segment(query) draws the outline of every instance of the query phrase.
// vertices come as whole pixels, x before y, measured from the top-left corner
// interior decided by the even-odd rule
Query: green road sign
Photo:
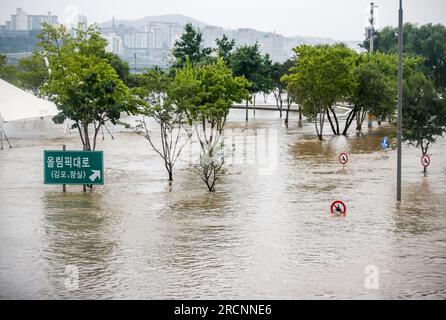
[[[78,151],[44,150],[44,184],[51,184],[84,185],[104,185],[103,155],[103,151]]]

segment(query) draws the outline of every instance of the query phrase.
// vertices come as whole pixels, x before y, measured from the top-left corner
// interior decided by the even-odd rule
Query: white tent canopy
[[[49,101],[35,97],[34,95],[23,90],[1,79],[0,80],[0,118],[7,122],[12,121],[28,119],[49,116],[53,116],[59,113],[55,104]]]

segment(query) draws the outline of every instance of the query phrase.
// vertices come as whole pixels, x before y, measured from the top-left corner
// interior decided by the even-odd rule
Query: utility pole
[[[375,2],[371,2],[370,16],[369,20],[370,24],[370,26],[368,29],[368,34],[370,46],[369,47],[369,52],[372,53],[374,52],[374,48],[375,28],[375,24],[374,9],[378,7],[378,6],[373,3]]]
[[[371,27],[367,28],[366,35],[368,36],[369,42],[369,50],[370,54],[373,54],[374,50],[375,29],[375,20],[374,11],[378,6],[373,3],[375,2],[371,2],[370,14],[369,23],[370,21],[370,26]],[[372,128],[373,126],[373,116],[370,112],[368,115],[368,128]]]
[[[399,0],[399,12],[398,35],[398,109],[397,132],[397,201],[401,201],[401,188],[402,166],[402,114],[403,90],[402,86],[403,72],[403,15],[402,0]]]

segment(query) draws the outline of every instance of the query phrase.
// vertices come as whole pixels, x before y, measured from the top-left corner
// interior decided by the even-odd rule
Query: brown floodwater
[[[67,186],[68,192],[62,194],[60,186],[43,185],[43,149],[60,149],[63,143],[70,149],[79,149],[79,140],[76,134],[60,136],[40,122],[21,125],[8,124],[7,129],[15,148],[0,150],[0,298],[146,299],[301,299],[418,298],[433,299],[446,298],[446,139],[440,139],[431,149],[432,163],[425,176],[420,163],[420,150],[407,146],[403,148],[403,202],[396,203],[396,150],[382,151],[379,143],[384,136],[392,136],[393,129],[387,125],[367,130],[358,137],[352,129],[348,137],[332,137],[327,123],[325,141],[319,142],[315,137],[313,124],[295,121],[297,114],[292,114],[289,128],[285,127],[276,112],[258,110],[255,118],[245,125],[243,110],[232,110],[227,135],[233,150],[242,151],[230,165],[224,177],[217,185],[217,192],[209,193],[192,168],[194,149],[187,147],[175,168],[173,185],[169,185],[163,163],[144,139],[131,133],[113,130],[114,140],[107,136],[99,142],[99,149],[104,150],[106,184],[86,193],[78,186]],[[269,133],[268,148],[272,160],[266,173],[259,170],[256,142],[265,131]],[[378,271],[379,287],[372,288],[365,286],[367,266],[374,266]],[[347,208],[346,217],[329,215],[330,204],[336,200],[345,201]],[[77,287],[67,287],[67,266],[74,266],[78,272]],[[342,151],[349,153],[349,161],[344,169],[337,159]]]

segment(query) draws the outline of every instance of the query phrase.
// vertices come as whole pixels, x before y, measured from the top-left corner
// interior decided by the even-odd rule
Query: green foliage
[[[437,137],[443,135],[446,131],[446,104],[444,98],[444,91],[441,95],[436,89],[432,81],[427,78],[422,72],[414,72],[404,79],[403,86],[403,101],[404,105],[403,128],[403,139],[414,146],[421,148],[423,154],[426,154],[430,145],[435,142]]]
[[[184,33],[182,35],[180,39],[176,41],[172,50],[172,55],[174,59],[173,68],[179,69],[179,68],[183,67],[188,58],[192,64],[200,64],[205,63],[209,60],[212,49],[203,47],[203,42],[202,35],[200,31],[195,29],[192,24],[188,23],[185,27]]]
[[[315,47],[306,45],[301,45],[294,49],[296,56],[296,65],[290,69],[291,74],[283,76],[283,81],[287,82],[287,89],[291,94],[303,108],[303,112],[308,119],[314,120],[319,139],[322,139],[324,119],[325,115],[330,107],[334,106],[336,102],[341,100],[350,95],[354,84],[352,76],[355,55],[353,51],[340,46],[319,46]]]
[[[42,55],[38,53],[33,53],[31,56],[20,59],[18,65],[18,78],[20,87],[26,90],[31,90],[35,96],[41,96],[41,87],[48,81],[49,75],[48,68]]]
[[[106,52],[104,56],[104,57],[108,62],[115,70],[120,79],[127,85],[133,84],[132,83],[132,81],[130,73],[130,69],[128,63],[115,54],[114,53]]]
[[[222,58],[227,64],[230,64],[230,61],[231,55],[235,46],[235,41],[234,39],[230,39],[224,34],[221,39],[216,39],[217,48],[218,56]]]
[[[314,119],[320,109],[325,112],[328,107],[332,106],[338,101],[349,95],[353,86],[351,74],[353,66],[353,54],[350,50],[333,47],[314,47],[306,45],[302,45],[294,49],[296,53],[297,58],[295,67],[291,68],[291,74],[283,77],[284,81],[288,83],[288,89],[304,107],[303,111],[309,119]]]
[[[433,80],[435,85],[438,89],[443,90],[446,86],[446,26],[439,24],[434,25],[428,24],[420,26],[410,23],[406,23],[403,30],[404,50],[406,54],[418,56],[422,58],[423,71],[429,78]],[[379,31],[375,40],[375,50],[385,53],[397,53],[398,37],[397,32],[397,28],[391,27],[386,27]],[[363,47],[369,48],[368,42],[364,42]]]
[[[285,91],[286,89],[286,84],[283,80],[282,77],[290,73],[290,69],[295,65],[295,61],[291,59],[289,59],[282,63],[276,62],[272,65],[271,70],[271,80],[272,78],[274,88],[281,92]]]
[[[16,67],[7,63],[7,60],[5,55],[0,55],[0,78],[14,85],[18,85],[19,82],[18,77],[18,71]]]
[[[187,135],[187,139],[180,139],[181,133],[184,128],[187,132],[186,123],[186,105],[183,104],[186,100],[182,92],[185,88],[182,87],[185,83],[182,78],[183,70],[190,67],[188,61],[185,66],[177,72],[176,78],[172,78],[158,68],[150,70],[141,76],[140,82],[141,86],[132,89],[133,94],[138,97],[138,113],[142,115],[141,123],[133,130],[148,140],[154,151],[160,155],[164,161],[165,166],[169,176],[169,180],[173,182],[173,168],[183,148],[189,139],[190,134]],[[153,118],[159,125],[161,141],[161,147],[156,146],[152,139],[152,135],[146,124],[146,117]]]
[[[96,146],[96,138],[101,127],[108,121],[115,123],[119,120],[121,112],[129,112],[134,111],[132,98],[127,87],[118,76],[115,70],[105,58],[106,40],[102,38],[95,27],[90,27],[85,30],[81,27],[76,28],[74,36],[71,36],[63,26],[55,27],[48,25],[43,25],[42,33],[38,36],[41,40],[40,44],[49,62],[50,75],[48,81],[42,89],[58,107],[60,113],[53,119],[57,123],[61,123],[67,119],[74,121],[73,129],[77,127],[85,150],[94,150]],[[90,140],[89,126],[94,127],[94,134]]]
[[[198,66],[187,63],[183,69],[178,71],[175,80],[178,84],[176,87],[175,97],[182,99],[176,103],[181,103],[184,107],[188,116],[190,123],[194,125],[201,148],[200,161],[194,168],[197,173],[207,186],[209,191],[215,191],[215,184],[224,172],[224,145],[221,138],[229,111],[234,102],[239,102],[249,99],[249,82],[243,77],[234,77],[232,72],[225,63],[222,58],[218,58],[216,62],[202,66]]]
[[[262,62],[261,67],[258,73],[257,81],[259,89],[259,91],[264,93],[267,94],[271,93],[275,87],[275,84],[273,80],[273,65],[271,60],[269,54],[265,54],[262,58]]]
[[[231,67],[235,76],[243,76],[249,81],[250,85],[249,90],[251,94],[259,93],[262,89],[261,79],[262,77],[262,71],[264,60],[262,57],[258,43],[254,44],[256,45],[251,46],[247,46],[247,45],[237,48],[231,57]]]
[[[372,55],[368,54],[359,55],[356,60],[357,65],[353,72],[354,85],[348,100],[354,107],[353,111],[357,120],[357,130],[360,132],[367,113],[371,113],[380,119],[388,117],[394,113],[396,105],[396,83],[397,63],[396,56],[377,53]]]
[[[196,120],[200,121],[205,120],[212,125],[215,124],[218,131],[223,130],[224,122],[229,111],[234,102],[240,102],[248,98],[248,89],[249,85],[247,80],[242,77],[233,77],[232,71],[227,67],[222,59],[218,59],[216,63],[200,67],[197,71],[197,78],[201,85],[202,94],[199,95],[201,98],[196,110],[193,112],[196,116]]]

